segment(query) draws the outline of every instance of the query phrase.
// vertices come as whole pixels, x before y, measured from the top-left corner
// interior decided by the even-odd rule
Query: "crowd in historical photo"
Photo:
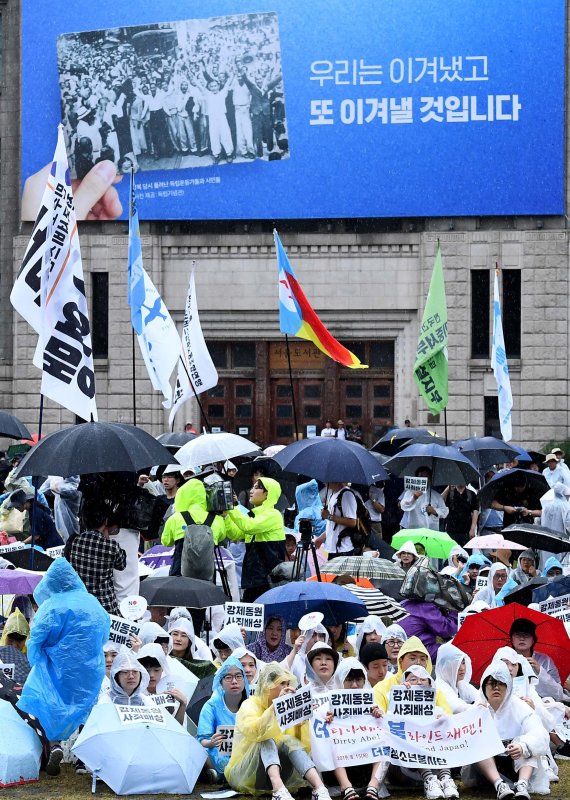
[[[119,171],[190,168],[237,161],[278,160],[289,157],[289,148],[277,17],[273,14],[255,14],[63,35],[58,39],[58,58],[63,122],[73,175],[82,179],[98,160],[113,160]]]

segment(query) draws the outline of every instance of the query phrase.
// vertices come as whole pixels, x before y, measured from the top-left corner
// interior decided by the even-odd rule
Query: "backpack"
[[[181,513],[186,523],[182,552],[181,571],[182,576],[209,581],[213,581],[215,572],[214,549],[214,537],[211,525],[215,517],[215,513],[210,512],[202,524],[196,524],[187,510]]]
[[[343,488],[338,494],[334,508],[339,516],[344,516],[342,508],[342,497],[346,491],[353,495],[356,501],[357,509],[357,525],[354,527],[347,527],[342,529],[339,534],[337,544],[337,549],[343,539],[349,536],[354,550],[354,555],[361,555],[366,544],[370,533],[372,529],[372,525],[369,512],[361,498],[354,492],[347,488]]]
[[[461,611],[471,603],[472,593],[468,587],[452,576],[440,574],[427,564],[426,560],[422,559],[417,565],[413,565],[407,572],[399,592],[404,598],[432,602],[438,607],[449,610]]]

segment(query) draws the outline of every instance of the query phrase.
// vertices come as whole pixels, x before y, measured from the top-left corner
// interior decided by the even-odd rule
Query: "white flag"
[[[191,380],[197,395],[217,385],[218,381],[218,374],[208,351],[201,328],[198,312],[196,296],[194,270],[192,270],[190,280],[186,304],[182,338],[182,357],[185,364],[179,363],[178,374],[174,391],[173,404],[169,420],[170,427],[172,427],[175,415],[184,402],[193,396]]]
[[[54,158],[30,242],[10,297],[13,306],[29,323],[39,335],[33,364],[42,370],[41,393],[86,420],[97,419],[91,336],[81,257],[69,170],[62,128],[60,124]]]
[[[141,351],[153,388],[162,392],[165,398],[164,406],[170,408],[172,400],[172,390],[170,379],[175,365],[181,353],[181,342],[175,325],[167,308],[152,281],[145,270],[141,266],[144,276],[145,300],[141,307],[142,332],[137,337]]]
[[[494,302],[493,337],[491,363],[498,387],[498,402],[500,427],[503,440],[508,443],[512,438],[512,409],[513,405],[506,351],[505,350],[498,282],[498,271],[496,269],[494,283]]]

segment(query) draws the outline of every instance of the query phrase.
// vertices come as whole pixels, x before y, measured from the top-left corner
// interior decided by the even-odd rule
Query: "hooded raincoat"
[[[251,693],[257,682],[261,670],[264,664],[252,651],[243,646],[235,649],[231,656],[240,660],[245,656],[248,656],[253,659],[256,665],[256,671],[255,675],[252,679],[248,679],[249,688]]]
[[[436,678],[435,685],[444,695],[449,704],[453,714],[459,713],[468,710],[469,706],[478,700],[479,692],[471,685],[472,669],[471,660],[468,655],[449,642],[440,646],[435,671]],[[458,671],[464,660],[466,670],[464,678],[460,681],[457,680]]]
[[[244,641],[240,627],[237,623],[232,623],[225,626],[215,635],[214,640],[221,640],[233,653],[236,649],[244,646]],[[214,662],[214,665],[219,668],[222,664],[218,652],[218,656]]]
[[[18,634],[27,638],[30,636],[30,627],[26,619],[20,610],[16,608],[8,617],[0,638],[0,648],[8,645],[7,638],[13,634]],[[26,653],[27,651],[27,643],[24,643],[24,646],[21,652]]]
[[[103,698],[102,702],[109,702],[119,705],[142,706],[149,705],[153,705],[152,699],[148,696],[147,691],[148,684],[150,679],[147,671],[140,663],[134,653],[123,650],[124,651],[118,653],[113,662],[110,673],[110,687],[107,699]],[[129,696],[120,685],[117,679],[117,673],[125,670],[136,670],[140,675],[140,680],[135,690]]]
[[[261,743],[271,738],[278,746],[285,741],[290,751],[300,749],[309,752],[310,745],[308,723],[306,722],[283,731],[279,727],[270,696],[272,691],[283,681],[288,681],[292,687],[296,687],[297,681],[293,675],[276,662],[271,662],[262,669],[257,683],[255,695],[249,698],[243,703],[236,716],[236,724],[231,759],[225,770],[225,777],[232,788],[239,792],[250,794],[265,793],[266,789],[259,789],[255,783],[260,762],[260,751]],[[293,792],[305,783],[301,776],[295,773],[287,782],[288,791]]]
[[[211,653],[206,644],[196,637],[192,621],[184,617],[179,617],[176,621],[172,622],[169,627],[169,634],[177,630],[185,633],[189,640],[189,653],[184,657],[174,657],[178,662],[182,664],[193,674],[198,678],[214,675],[216,670],[212,661]]]
[[[553,703],[554,716],[550,711],[542,699],[536,691],[537,676],[525,657],[519,654],[511,647],[506,646],[498,649],[494,655],[493,660],[508,661],[519,666],[519,675],[524,676],[527,680],[528,689],[525,696],[532,700],[536,712],[546,730],[549,732],[554,729],[558,721],[557,716],[558,707],[563,708],[562,704],[557,703]]]
[[[244,688],[242,696],[242,701],[249,697],[249,686],[243,667],[237,658],[230,656],[223,664],[214,677],[212,691],[212,695],[202,708],[198,722],[197,737],[200,742],[211,739],[220,726],[235,726],[236,714],[229,709],[224,700],[224,687],[222,682],[223,678],[230,669],[239,669],[244,678]],[[208,754],[217,772],[222,775],[230,760],[230,756],[219,752],[217,747],[207,749]]]
[[[285,560],[285,534],[282,515],[275,507],[281,495],[281,485],[272,478],[262,477],[261,480],[267,492],[267,496],[261,505],[252,508],[250,517],[235,509],[229,511],[225,521],[227,534],[232,540],[245,540],[246,550],[242,570],[242,589],[249,589],[268,586],[268,576],[274,568]]]
[[[519,585],[524,585],[534,577],[526,573],[523,570],[520,563],[522,558],[532,559],[534,566],[537,567],[535,552],[528,548],[527,550],[521,551],[518,556],[518,563],[516,568],[511,570],[509,577]]]
[[[294,530],[298,532],[300,520],[307,519],[312,522],[313,532],[316,537],[325,532],[326,522],[321,516],[321,512],[323,505],[319,492],[318,482],[314,479],[296,487],[295,494],[295,499],[297,507],[299,510],[294,522]]]
[[[92,707],[96,703],[105,672],[103,645],[109,640],[110,622],[109,615],[92,595],[88,593],[82,581],[66,559],[60,558],[53,562],[34,592],[34,598],[39,605],[28,642],[28,658],[32,669],[23,689],[18,706],[23,710],[39,718],[48,738],[52,740],[68,738],[79,725],[85,722]]]
[[[524,764],[534,767],[529,786],[529,792],[548,793],[549,781],[545,774],[541,761],[541,756],[545,756],[549,749],[549,738],[536,712],[531,709],[529,705],[519,698],[513,695],[513,688],[512,679],[506,665],[501,661],[494,660],[484,672],[481,680],[481,688],[488,676],[507,685],[505,699],[496,711],[489,707],[489,711],[494,720],[500,738],[504,741],[514,741],[522,746],[523,752],[523,758],[514,761],[514,765],[517,772]],[[482,687],[480,693],[481,702],[488,703]]]
[[[370,690],[372,688],[368,680],[367,671],[363,664],[356,657],[348,657],[344,659],[341,659],[333,677],[334,679],[334,688],[338,690],[344,689],[344,682],[349,672],[353,670],[359,670],[364,674],[365,682],[363,688]]]
[[[304,641],[298,653],[294,657],[291,670],[300,685],[304,683],[306,664],[305,658],[308,652],[317,641],[321,641],[331,646],[331,641],[330,636],[324,624],[318,623],[315,627],[303,632]],[[314,638],[318,636],[324,637],[320,639]]]
[[[467,561],[469,556],[469,555],[463,547],[456,545],[451,550],[448,559],[448,564],[440,570],[440,574],[444,574],[457,577],[462,570],[456,567],[453,562],[453,556],[463,556]]]
[[[378,636],[380,642],[386,632],[387,628],[380,617],[376,615],[368,615],[360,625],[356,637],[355,651],[359,654],[361,649],[366,643],[365,639],[366,635],[375,632]]]
[[[542,572],[542,576],[549,578],[548,574],[551,569],[557,568],[563,571],[563,566],[556,556],[550,556],[546,561],[543,568]]]
[[[381,710],[387,711],[389,702],[389,696],[392,686],[401,683],[403,675],[402,666],[402,659],[407,653],[418,652],[425,654],[427,657],[427,664],[426,669],[430,675],[433,669],[431,659],[427,650],[421,641],[418,637],[412,636],[403,644],[398,656],[398,671],[394,674],[387,675],[385,679],[376,684],[373,690],[374,696],[374,700]],[[435,703],[447,714],[452,714],[451,709],[444,694],[438,689],[436,693]]]
[[[487,579],[487,587],[479,591],[476,596],[476,600],[487,603],[490,608],[496,608],[504,605],[503,596],[512,589],[516,588],[516,583],[508,579],[500,591],[496,593],[493,587],[493,579],[496,572],[503,570],[509,575],[509,567],[500,562],[495,562],[490,568]],[[508,584],[511,584],[510,589]]]
[[[305,659],[305,683],[310,686],[312,694],[317,696],[325,693],[331,690],[335,685],[334,680],[335,672],[338,666],[339,660],[338,653],[329,645],[324,642],[316,642],[311,648]],[[322,650],[333,658],[334,666],[331,676],[327,681],[324,681],[313,668],[312,661],[317,653]]]

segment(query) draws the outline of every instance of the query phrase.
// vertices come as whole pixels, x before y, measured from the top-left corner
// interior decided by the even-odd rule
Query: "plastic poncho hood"
[[[274,508],[280,498],[282,491],[281,487],[277,480],[267,477],[258,478],[258,482],[262,484],[267,492],[267,498],[258,507],[251,507],[254,515],[267,508]]]
[[[133,653],[122,651],[116,657],[113,662],[110,673],[110,689],[109,693],[111,701],[115,704],[122,705],[145,705],[144,697],[147,693],[147,690],[150,679],[149,675],[146,669],[142,666],[137,658]],[[140,675],[140,680],[138,685],[131,695],[128,695],[120,685],[117,678],[118,673],[126,670],[136,670]]]
[[[433,688],[435,685],[435,683],[429,672],[423,667],[419,665],[410,665],[402,675],[401,683],[405,683],[408,679],[410,675],[414,675],[416,678],[429,681],[429,686]]]
[[[560,569],[563,574],[563,566],[559,560],[554,556],[550,556],[545,563],[542,574],[543,577],[549,577],[548,574],[551,569],[555,568]]]
[[[23,710],[38,717],[50,740],[66,739],[85,721],[97,699],[105,673],[103,646],[109,640],[110,618],[96,598],[89,594],[76,572],[64,557],[53,562],[33,594],[39,604],[28,642],[28,659],[32,669],[23,689],[18,706]]]
[[[190,650],[193,658],[196,657],[197,652],[194,627],[191,619],[184,617],[180,617],[170,624],[168,630],[170,635],[175,631],[179,631],[183,633],[188,637],[190,645]]]
[[[325,529],[326,525],[326,521],[321,518],[321,511],[324,506],[320,497],[317,480],[313,479],[296,487],[295,494],[295,499],[297,507],[299,510],[294,522],[294,530],[299,532],[299,523],[301,519],[309,519],[313,524],[313,531],[316,536],[320,535]]]
[[[355,648],[358,655],[361,648],[365,642],[365,635],[372,633],[377,633],[380,642],[387,629],[385,625],[380,617],[376,615],[368,615],[361,624],[357,634]]]
[[[334,674],[334,685],[336,689],[344,689],[344,682],[348,674],[353,670],[362,672],[365,680],[363,688],[370,690],[371,686],[368,680],[367,671],[363,664],[355,657],[348,657],[341,660]]]
[[[482,567],[490,567],[492,562],[482,554],[478,553],[469,556],[467,561],[464,567],[460,573],[458,578],[462,578],[468,573],[470,566],[478,566],[480,570]]]
[[[232,668],[237,669],[241,672],[244,678],[244,689],[246,698],[249,697],[250,692],[249,685],[245,671],[239,659],[232,655],[222,664],[214,676],[212,687],[212,693],[217,695],[223,698],[224,692],[224,688],[222,682],[224,677]]]
[[[469,684],[472,676],[472,664],[469,656],[450,642],[441,645],[438,650],[437,659],[435,670],[436,679],[442,681],[451,687],[456,693],[461,691],[459,684]],[[462,662],[465,662],[465,676],[459,683],[457,679],[458,672]]]
[[[398,639],[403,642],[406,642],[408,638],[407,634],[403,627],[396,623],[394,623],[386,627],[381,639],[383,645],[387,640],[392,639]]]
[[[25,617],[18,608],[9,615],[0,638],[0,646],[8,646],[7,637],[13,634],[17,634],[28,638],[30,633],[30,627]],[[27,646],[25,643],[22,652],[27,653]]]
[[[248,683],[250,687],[256,685],[260,671],[264,664],[252,651],[243,646],[235,649],[231,656],[241,661],[241,658],[248,656],[255,661],[256,669],[256,673],[253,680],[248,679]]]
[[[220,640],[228,648],[233,652],[237,649],[244,646],[244,641],[240,627],[237,623],[232,623],[225,626],[217,633],[213,640]]]
[[[316,693],[321,693],[333,687],[335,671],[337,669],[339,661],[339,654],[329,645],[324,642],[317,641],[311,648],[305,657],[306,678],[312,685]],[[317,673],[313,667],[313,661],[320,652],[330,655],[333,661],[333,668],[330,678],[326,681]]]

